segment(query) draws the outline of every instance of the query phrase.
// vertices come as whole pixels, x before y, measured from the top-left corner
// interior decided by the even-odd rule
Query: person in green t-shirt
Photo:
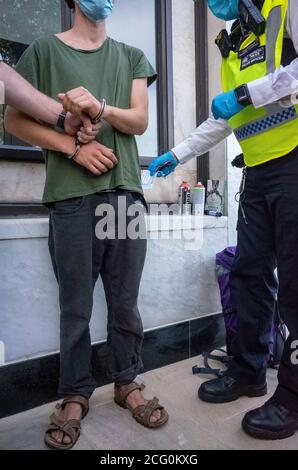
[[[50,209],[50,226],[49,245],[54,271],[58,281],[61,313],[60,376],[59,394],[65,398],[57,414],[51,417],[51,424],[46,432],[45,441],[49,447],[67,449],[73,447],[80,435],[80,420],[88,411],[88,401],[96,386],[90,371],[91,348],[89,326],[92,310],[94,287],[100,273],[104,286],[108,309],[107,370],[115,385],[115,402],[130,411],[138,422],[150,428],[162,426],[168,419],[168,414],[156,399],[146,401],[142,394],[142,386],[133,381],[143,369],[140,353],[143,339],[143,329],[137,303],[140,282],[146,254],[146,239],[144,235],[144,204],[135,134],[144,134],[148,124],[148,87],[156,78],[156,73],[141,50],[116,41],[107,37],[105,20],[112,11],[113,0],[66,0],[69,6],[75,9],[74,27],[69,31],[37,40],[25,51],[17,67],[18,72],[42,92],[53,98],[60,96],[65,108],[76,108],[78,112],[88,112],[94,124],[100,121],[101,127],[97,141],[85,144],[76,139],[34,121],[12,108],[7,110],[6,123],[8,131],[25,141],[45,149],[46,179],[43,201]],[[135,223],[143,228],[142,234],[128,236],[129,228]],[[110,219],[105,219],[105,213],[110,211],[114,216],[110,226]],[[127,230],[124,237],[122,231],[124,226]],[[126,210],[122,213],[123,202]],[[106,232],[100,228],[107,226]]]

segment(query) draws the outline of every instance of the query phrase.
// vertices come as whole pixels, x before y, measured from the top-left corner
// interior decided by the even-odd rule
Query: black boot
[[[267,439],[271,440],[288,438],[294,434],[298,429],[298,412],[294,412],[289,410],[284,406],[272,398],[261,407],[247,413],[243,419],[242,426],[245,432],[254,437],[262,439]]]
[[[263,396],[267,394],[267,384],[255,385],[257,384],[243,384],[238,382],[231,377],[227,376],[222,377],[205,382],[200,386],[198,393],[200,399],[206,402],[215,403],[223,403],[230,402],[236,400],[241,396],[256,397]]]

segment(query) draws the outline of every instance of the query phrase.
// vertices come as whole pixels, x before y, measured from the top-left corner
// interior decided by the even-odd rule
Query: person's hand
[[[157,177],[165,177],[174,172],[176,168],[179,163],[178,161],[171,151],[170,151],[160,156],[153,160],[153,161],[149,166],[149,170],[152,177],[156,174]]]
[[[97,136],[101,128],[101,123],[96,124],[92,124],[89,115],[82,115],[82,118],[79,118],[73,114],[68,112],[65,118],[64,126],[65,132],[69,135],[73,136],[77,136],[79,140],[82,144],[86,144],[96,139]]]
[[[93,174],[98,176],[102,174],[106,173],[112,169],[118,164],[118,160],[114,154],[113,150],[103,145],[98,143],[97,141],[93,141],[81,147],[74,161],[78,164],[88,169]]]
[[[73,114],[81,118],[85,114],[90,115],[91,119],[96,117],[99,113],[102,107],[102,105],[88,90],[83,87],[78,87],[66,93],[62,93],[58,94],[58,98],[61,100],[64,110]]]
[[[220,118],[227,120],[231,119],[232,117],[240,112],[244,109],[244,106],[240,105],[237,100],[236,95],[234,90],[233,90],[226,93],[222,93],[217,96],[213,99],[212,106],[212,112],[216,120]]]
[[[82,119],[70,113],[67,113],[65,118],[64,125],[64,129],[67,134],[71,136],[73,136],[77,135],[77,134],[80,129],[82,125]],[[91,121],[89,118],[90,126],[92,126]]]
[[[100,123],[91,125],[91,128],[86,129],[86,127],[81,126],[78,132],[77,131],[77,136],[80,143],[85,144],[94,141],[99,133],[102,126],[103,125],[99,122]]]

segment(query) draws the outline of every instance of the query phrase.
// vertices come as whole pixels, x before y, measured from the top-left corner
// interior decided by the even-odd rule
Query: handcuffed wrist
[[[100,109],[98,113],[95,117],[91,119],[92,124],[96,125],[97,124],[99,123],[104,113],[106,106],[106,101],[107,100],[103,99],[101,100],[100,101],[101,105]]]
[[[71,160],[75,161],[78,155],[80,150],[81,150],[81,146],[80,142],[78,138],[76,138],[75,143],[75,149],[72,154],[67,157],[70,161]]]

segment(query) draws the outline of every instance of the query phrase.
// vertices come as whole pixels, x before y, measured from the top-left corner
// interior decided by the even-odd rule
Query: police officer
[[[298,10],[295,0],[208,0],[209,7],[216,16],[224,20],[235,19],[230,36],[225,30],[219,36],[217,41],[223,56],[222,69],[222,84],[224,92],[213,100],[212,108],[214,116],[198,127],[190,137],[171,151],[154,160],[150,168],[151,173],[166,177],[180,164],[207,152],[233,132],[241,145],[246,166],[246,180],[241,199],[238,221],[238,241],[237,252],[231,276],[231,289],[238,313],[238,336],[233,359],[225,376],[203,383],[198,391],[200,399],[214,403],[230,402],[242,396],[256,397],[267,394],[266,369],[275,298],[277,290],[280,313],[290,332],[285,347],[278,374],[279,384],[272,398],[259,408],[247,413],[242,422],[243,429],[252,436],[267,439],[281,439],[293,435],[298,428],[298,248],[298,108],[296,97],[298,89]],[[279,286],[273,273],[278,267]]]

